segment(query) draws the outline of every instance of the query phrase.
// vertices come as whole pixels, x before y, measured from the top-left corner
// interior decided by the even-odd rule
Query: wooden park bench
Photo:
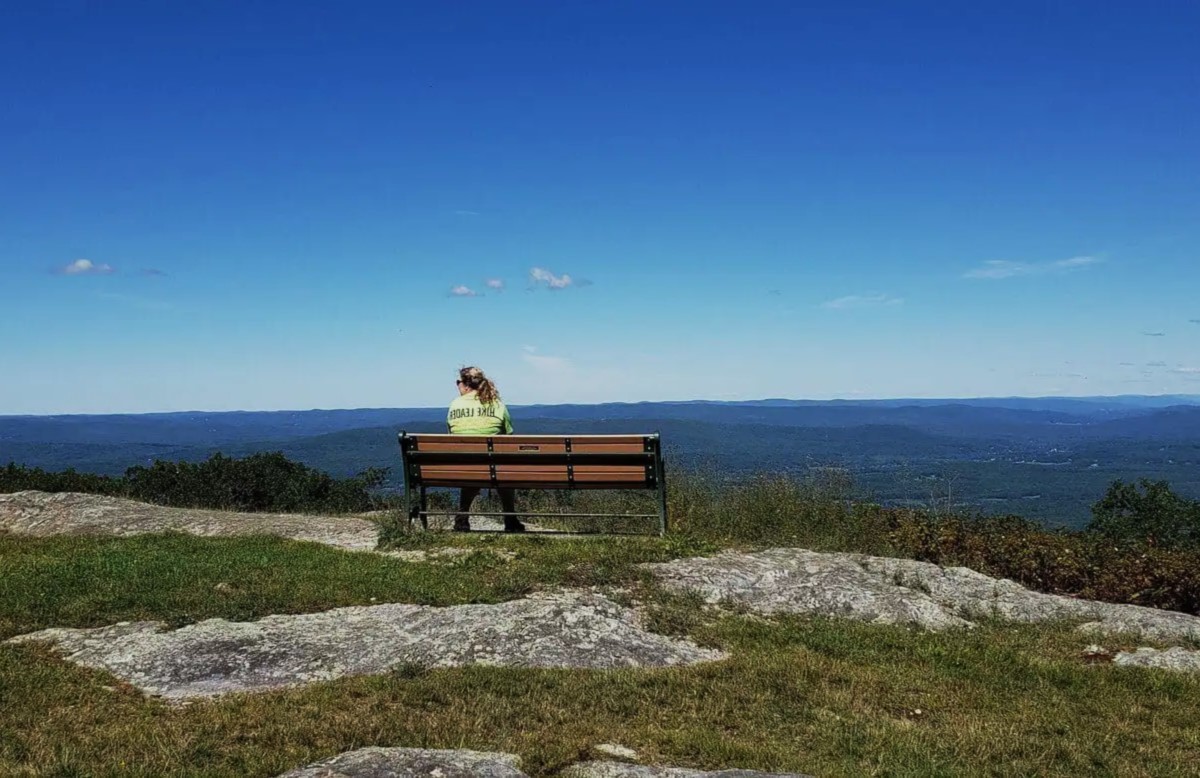
[[[480,436],[399,433],[405,488],[405,502],[410,528],[416,520],[428,527],[427,489],[431,487],[465,487],[572,490],[651,490],[657,494],[658,514],[615,514],[587,513],[519,514],[560,518],[588,518],[657,519],[657,532],[664,535],[667,527],[665,473],[659,435],[518,435]],[[471,512],[475,516],[505,516],[502,512]]]

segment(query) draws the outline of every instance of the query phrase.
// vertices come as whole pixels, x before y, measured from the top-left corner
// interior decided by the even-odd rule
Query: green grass
[[[406,562],[374,554],[346,552],[314,544],[264,537],[208,538],[174,534],[116,538],[69,536],[31,538],[0,534],[0,638],[53,626],[90,627],[122,621],[161,620],[176,626],[214,617],[246,621],[270,614],[314,612],[342,606],[394,602],[440,605],[497,602],[521,597],[540,588],[620,583],[641,577],[634,565],[712,550],[709,545],[672,539],[646,538],[592,539],[509,538],[498,535],[408,539],[407,548],[454,544],[470,546],[474,553],[429,564]]]
[[[1081,639],[1065,631],[992,627],[940,635],[835,621],[727,616],[712,621],[695,612],[689,618],[699,640],[731,652],[730,661],[667,670],[541,671],[478,667],[431,671],[406,669],[383,676],[352,678],[290,691],[229,697],[176,708],[145,698],[106,675],[70,666],[39,646],[0,647],[0,773],[7,775],[270,775],[343,751],[370,745],[483,749],[518,753],[532,774],[552,774],[569,763],[593,756],[596,743],[617,742],[635,748],[648,761],[713,769],[731,767],[800,771],[818,775],[1189,775],[1200,758],[1200,732],[1194,726],[1200,682],[1156,672],[1085,665],[1077,657]]]

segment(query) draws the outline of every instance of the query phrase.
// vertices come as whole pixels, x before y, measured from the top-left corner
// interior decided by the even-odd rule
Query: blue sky
[[[1200,75],[1198,3],[908,3],[101,3],[10,4],[0,36],[0,414],[438,405],[449,401],[457,366],[476,363],[493,375],[510,403],[707,398],[711,399],[1200,393]]]

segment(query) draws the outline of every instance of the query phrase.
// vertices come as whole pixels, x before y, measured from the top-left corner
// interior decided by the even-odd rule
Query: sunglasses
[[[460,379],[455,381],[456,385],[462,385],[463,383],[464,382]]]

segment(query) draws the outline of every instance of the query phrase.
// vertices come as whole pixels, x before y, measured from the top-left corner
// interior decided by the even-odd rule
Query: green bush
[[[1103,498],[1093,506],[1093,520],[1087,529],[1109,540],[1168,549],[1200,549],[1200,501],[1188,500],[1174,493],[1167,482],[1144,479],[1138,484],[1115,481]]]
[[[85,473],[80,473],[72,469],[55,473],[10,463],[0,470],[0,493],[11,493],[30,490],[50,492],[79,492],[110,495],[120,495],[124,493],[123,479]]]
[[[200,463],[157,461],[148,467],[138,466],[130,468],[119,478],[77,473],[70,470],[58,474],[11,464],[0,471],[0,493],[30,490],[53,492],[80,492],[117,496],[168,506],[258,512],[311,512],[334,513],[359,512],[379,507],[380,501],[372,494],[386,478],[386,469],[372,468],[350,478],[336,479],[325,473],[287,459],[281,452],[255,454],[241,459],[216,454]]]

